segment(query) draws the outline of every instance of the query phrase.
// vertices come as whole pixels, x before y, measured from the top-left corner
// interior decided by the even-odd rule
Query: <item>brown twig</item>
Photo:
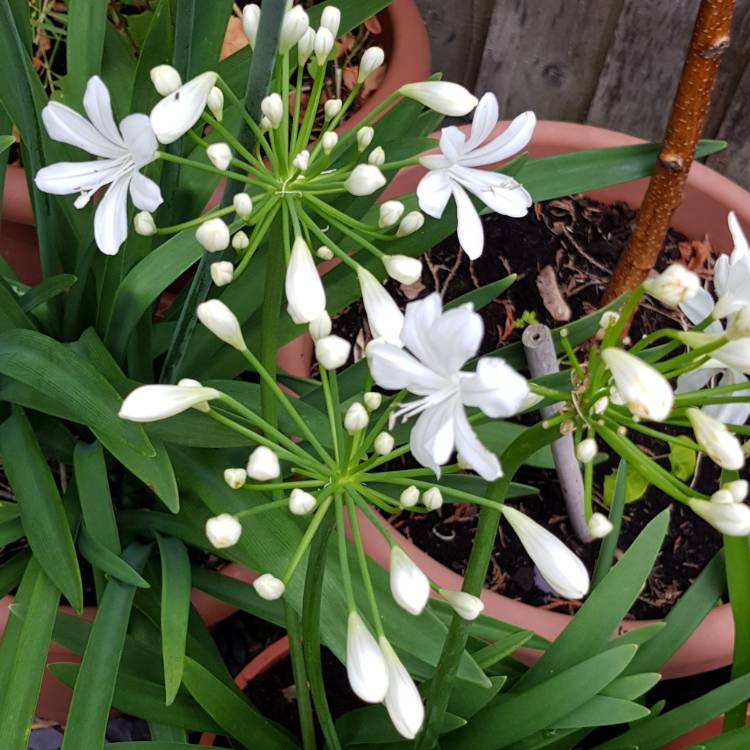
[[[618,262],[604,296],[603,303],[607,303],[641,284],[655,264],[670,224],[672,215],[681,202],[685,183],[708,110],[720,60],[730,43],[730,25],[736,0],[701,0],[689,48],[655,170],[636,221],[632,236]]]

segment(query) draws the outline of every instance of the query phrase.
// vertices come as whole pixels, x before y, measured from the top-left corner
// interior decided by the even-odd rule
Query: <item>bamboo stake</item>
[[[644,201],[638,213],[633,233],[617,264],[604,295],[603,304],[608,303],[642,283],[654,266],[660,252],[674,212],[681,203],[685,183],[706,118],[720,60],[730,43],[730,28],[735,0],[701,0],[690,44],[654,174],[650,181]]]

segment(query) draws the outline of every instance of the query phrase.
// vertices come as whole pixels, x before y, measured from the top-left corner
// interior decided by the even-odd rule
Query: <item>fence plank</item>
[[[531,2],[527,0],[497,0],[487,36],[487,42],[476,88],[477,92],[494,91],[501,103],[503,112],[510,116],[532,108],[540,118],[579,121],[585,118],[624,0],[550,0]]]

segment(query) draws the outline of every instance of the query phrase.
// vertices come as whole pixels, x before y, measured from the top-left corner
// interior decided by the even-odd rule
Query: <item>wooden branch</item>
[[[697,16],[689,48],[654,174],[650,181],[644,201],[638,213],[633,233],[616,266],[603,300],[603,305],[639,285],[654,266],[660,252],[674,212],[681,203],[684,188],[697,143],[704,126],[720,60],[730,43],[730,26],[736,0],[702,0]]]

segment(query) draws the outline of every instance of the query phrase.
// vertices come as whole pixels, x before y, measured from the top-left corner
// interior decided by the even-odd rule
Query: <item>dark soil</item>
[[[486,354],[507,343],[519,340],[524,326],[535,321],[556,327],[595,311],[613,267],[630,234],[635,211],[623,203],[608,205],[587,198],[566,198],[537,204],[523,220],[491,214],[482,218],[486,240],[484,254],[474,263],[460,250],[455,234],[443,241],[424,257],[425,265],[421,280],[408,288],[390,280],[386,286],[400,305],[438,290],[447,301],[513,273],[519,278],[504,294],[481,311],[486,333],[479,353]],[[650,520],[667,506],[672,510],[668,535],[659,558],[629,616],[639,619],[663,617],[721,547],[721,536],[686,508],[651,486],[642,499],[626,507],[617,555],[621,555]],[[472,505],[451,505],[434,514],[400,514],[391,518],[394,526],[441,563],[461,574],[465,571],[479,512]],[[535,575],[534,567],[514,533],[505,524],[501,524],[486,584],[493,590],[534,605],[573,614],[580,603],[561,599]],[[571,531],[555,472],[524,467],[516,480],[539,488],[539,495],[516,500],[513,504],[555,532],[580,556],[592,572],[599,543],[584,546]],[[676,259],[700,273],[710,274],[711,248],[707,241],[693,242],[670,230],[656,268],[660,271]],[[630,333],[634,339],[663,326],[682,326],[682,315],[647,299],[637,313]],[[355,356],[359,357],[368,338],[362,304],[357,302],[335,319],[333,331],[355,343]],[[708,491],[717,487],[718,470],[707,458],[700,465],[695,488]],[[595,500],[601,511],[607,512],[601,501],[603,476],[616,468],[615,457],[596,467]],[[664,445],[632,438],[652,457],[664,452]]]

